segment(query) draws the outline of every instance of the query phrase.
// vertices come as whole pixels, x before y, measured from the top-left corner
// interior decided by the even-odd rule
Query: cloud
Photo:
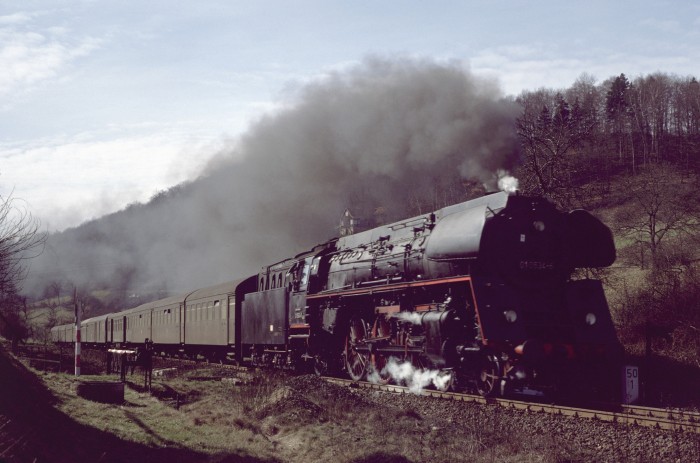
[[[31,20],[33,15],[25,12],[19,12],[8,15],[0,16],[0,25],[14,25],[26,23]]]
[[[57,77],[74,61],[89,54],[100,46],[101,41],[97,38],[89,37],[74,39],[69,38],[66,28],[56,27],[50,27],[43,30],[39,28],[33,28],[31,23],[32,15],[25,13],[18,13],[0,17],[0,70],[0,98],[6,98],[11,95],[27,91],[39,83]]]
[[[529,46],[510,46],[496,47],[483,50],[471,60],[472,70],[477,74],[492,75],[498,77],[506,93],[516,95],[525,89],[534,89],[544,87],[558,88],[567,82],[572,83],[582,71],[590,71],[593,61],[581,57],[575,58],[570,58],[555,47],[547,45],[537,45],[533,44]]]
[[[669,33],[682,32],[683,29],[679,21],[673,20],[666,20],[651,18],[640,21],[640,25],[646,27],[662,32]]]
[[[632,52],[621,52],[616,50],[601,48],[592,48],[574,53],[559,46],[547,44],[525,46],[506,46],[484,49],[471,60],[472,70],[476,75],[488,75],[498,78],[506,94],[517,95],[524,90],[532,90],[542,88],[560,89],[572,84],[584,72],[593,75],[602,80],[623,73],[632,77],[661,70],[668,73],[688,74],[697,56],[697,50],[677,45],[671,46],[664,42],[652,41],[648,43],[642,43]]]
[[[83,133],[67,139],[41,140],[31,143],[0,145],[0,194],[5,195],[14,189],[14,196],[26,200],[31,211],[51,230],[59,230],[122,208],[129,203],[146,201],[157,192],[195,177],[212,155],[219,150],[224,142],[185,135],[186,129],[173,128],[156,131],[149,135],[114,134],[109,139],[98,139],[97,134]]]

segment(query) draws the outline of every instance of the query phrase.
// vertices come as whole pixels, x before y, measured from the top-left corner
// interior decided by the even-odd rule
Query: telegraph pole
[[[74,292],[75,312],[75,332],[76,336],[75,341],[75,376],[80,376],[81,372],[81,364],[80,360],[81,352],[81,309],[80,304],[77,297],[77,289],[76,287]]]

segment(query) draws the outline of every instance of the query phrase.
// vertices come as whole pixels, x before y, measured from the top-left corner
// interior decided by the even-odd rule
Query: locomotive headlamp
[[[508,310],[503,313],[506,320],[507,321],[511,323],[515,323],[517,320],[517,315],[516,311],[512,310]]]
[[[543,221],[536,221],[532,224],[536,231],[537,231],[541,232],[545,230],[545,225]]]
[[[585,323],[590,326],[592,326],[596,323],[597,319],[594,313],[588,313],[585,318]]]

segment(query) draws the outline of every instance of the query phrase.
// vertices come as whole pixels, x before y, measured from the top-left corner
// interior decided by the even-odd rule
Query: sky
[[[600,81],[624,73],[630,78],[658,71],[685,76],[700,74],[700,4],[693,1],[534,1],[507,0],[461,1],[268,1],[122,1],[3,0],[0,4],[0,197],[12,197],[49,231],[61,230],[148,199],[158,192],[197,176],[214,156],[237,139],[260,118],[293,103],[295,92],[306,84],[351,67],[370,56],[415,58],[455,63],[498,84],[506,96],[540,88],[566,88],[585,72]]]

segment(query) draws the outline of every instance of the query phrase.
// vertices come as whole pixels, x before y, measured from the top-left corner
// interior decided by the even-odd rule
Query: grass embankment
[[[92,402],[76,396],[77,377],[63,373],[35,372],[0,352],[0,461],[37,462],[300,462],[430,462],[557,461],[552,455],[562,456],[562,450],[551,451],[555,441],[548,437],[536,440],[511,434],[497,415],[477,411],[458,419],[427,411],[402,408],[369,400],[363,393],[326,383],[310,376],[290,377],[282,374],[256,373],[244,375],[226,370],[202,367],[170,377],[155,377],[152,394],[140,391],[140,375],[129,376],[132,382],[125,392],[125,403],[117,406]],[[116,379],[111,377],[88,375],[81,379]]]
[[[109,405],[92,402],[76,396],[77,378],[65,373],[35,372],[0,352],[0,461],[17,462],[136,462],[232,462],[284,463],[333,462],[343,463],[502,462],[676,461],[679,455],[698,456],[699,442],[683,436],[633,427],[620,427],[550,415],[519,413],[494,407],[451,403],[422,397],[371,392],[333,385],[313,376],[290,376],[277,372],[245,373],[199,365],[170,371],[171,376],[155,376],[152,394],[142,391],[140,373],[130,376],[123,405]],[[85,352],[84,371],[94,373],[101,367],[91,352]],[[82,380],[115,380],[113,376],[86,375]]]
[[[38,376],[0,349],[0,461],[5,462],[159,462],[272,462],[277,461],[256,445],[227,429],[196,425],[184,414],[150,396],[127,388],[124,405],[116,406],[97,403],[77,397],[75,390],[78,379],[69,375],[57,373],[42,373]],[[246,453],[247,449],[254,451],[255,455]],[[98,377],[87,376],[82,379],[94,379]]]

